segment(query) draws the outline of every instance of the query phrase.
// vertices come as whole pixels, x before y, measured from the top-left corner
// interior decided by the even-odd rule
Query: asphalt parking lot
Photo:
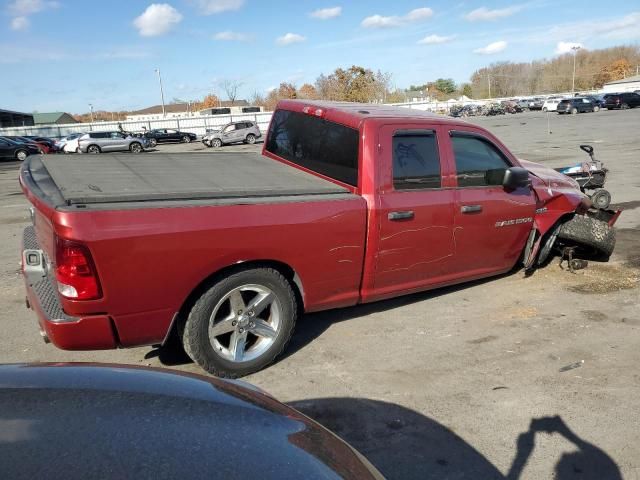
[[[640,373],[640,298],[638,280],[640,273],[640,109],[566,116],[538,112],[469,119],[493,131],[517,156],[554,167],[575,163],[588,158],[577,146],[585,142],[594,145],[597,157],[611,170],[607,184],[616,205],[625,210],[618,222],[618,244],[610,263],[590,263],[588,268],[572,274],[559,268],[556,260],[526,279],[521,272],[474,283],[347,309],[304,316],[283,359],[268,369],[245,378],[329,427],[367,456],[388,478],[509,479],[640,479]],[[150,347],[104,352],[64,352],[41,342],[34,315],[25,308],[19,261],[21,231],[28,223],[27,204],[17,185],[17,162],[0,163],[0,302],[3,335],[0,340],[0,363],[82,361],[161,366],[200,373],[198,366]],[[200,143],[161,145],[156,152],[210,151]],[[258,150],[261,145],[225,147],[234,150]]]

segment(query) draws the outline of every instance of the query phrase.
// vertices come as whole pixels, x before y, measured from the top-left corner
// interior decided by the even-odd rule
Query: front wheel
[[[548,110],[545,106],[542,110],[543,112],[547,112]]]
[[[183,327],[182,340],[186,353],[206,371],[217,376],[232,378],[241,377],[265,368],[283,351],[293,332],[297,314],[296,298],[289,282],[276,270],[269,268],[258,268],[241,271],[219,281],[201,296],[193,306]]]
[[[221,139],[216,138],[212,140],[211,139],[210,143],[212,147],[218,148],[222,147],[223,143],[222,143]]]
[[[152,147],[152,148],[157,146],[157,139],[153,138],[150,138],[149,141],[149,146]]]
[[[593,204],[596,208],[601,209],[607,209],[611,202],[611,194],[606,190],[602,188],[598,188],[594,192],[590,197]]]
[[[598,112],[600,109],[600,107],[598,106],[594,106],[593,110],[594,112]]]
[[[191,141],[191,137],[187,135],[186,135],[182,137],[182,141],[185,143],[190,143]]]
[[[130,151],[137,154],[142,152],[143,150],[143,148],[141,144],[137,142],[135,142],[130,145]]]
[[[628,109],[629,109],[629,105],[625,103],[622,103],[621,105],[621,109],[625,110]]]
[[[572,115],[576,115],[578,113],[578,109],[574,107],[574,108],[571,109],[571,113]]]

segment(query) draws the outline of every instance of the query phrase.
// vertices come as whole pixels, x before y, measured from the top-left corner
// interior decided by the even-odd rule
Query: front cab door
[[[378,298],[389,296],[397,291],[417,291],[446,280],[451,271],[454,252],[453,229],[453,190],[443,185],[443,174],[447,168],[442,164],[439,146],[441,140],[436,129],[430,131],[419,125],[400,128],[390,125],[381,127],[379,137],[378,164],[380,168],[380,186],[378,212],[379,231],[374,284],[374,295]]]
[[[533,192],[529,186],[510,191],[501,185],[502,172],[513,166],[518,166],[512,155],[486,134],[471,127],[457,127],[449,130],[447,151],[455,168],[455,206],[454,210],[455,268],[462,278],[476,277],[508,271],[516,264],[532,228],[535,214],[536,202]]]

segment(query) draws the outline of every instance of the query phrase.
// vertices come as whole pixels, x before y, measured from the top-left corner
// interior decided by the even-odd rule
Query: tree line
[[[575,90],[596,90],[606,83],[635,75],[640,69],[640,46],[619,46],[598,50],[578,49],[575,53],[568,53],[552,58],[519,63],[511,62],[497,62],[475,71],[468,82],[457,84],[452,78],[441,78],[410,86],[406,90],[394,87],[392,74],[355,65],[348,68],[337,68],[332,73],[319,75],[313,83],[305,83],[298,87],[292,82],[283,82],[266,94],[255,93],[247,100],[253,105],[262,106],[267,110],[273,110],[280,99],[300,99],[342,101],[368,103],[397,103],[409,101],[420,91],[422,96],[437,100],[443,100],[464,95],[470,98],[511,97],[530,95],[541,93],[571,92],[575,59]],[[204,108],[217,107],[220,103],[220,97],[213,92],[201,98],[187,102],[180,99],[173,99],[172,103],[189,103],[191,111],[196,112]],[[232,104],[236,102],[242,82],[224,79],[219,86],[224,95]],[[123,111],[117,112],[99,111],[94,113],[94,120],[123,120],[129,112]],[[90,113],[74,116],[79,121],[90,121]]]

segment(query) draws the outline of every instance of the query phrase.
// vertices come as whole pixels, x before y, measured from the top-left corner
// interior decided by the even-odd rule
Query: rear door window
[[[500,171],[504,171],[512,166],[495,145],[485,138],[461,133],[451,132],[451,138],[455,159],[458,187],[480,187],[497,185],[494,179],[501,177],[495,174]]]
[[[358,165],[359,135],[358,130],[311,115],[285,110],[277,110],[274,114],[270,124],[266,150],[284,159],[321,174],[353,186],[358,184]]]
[[[406,131],[397,131],[392,139],[393,153],[393,175],[394,189],[399,190],[429,189],[441,187],[441,172],[438,148],[435,132],[428,130],[421,131],[417,130],[408,130]]]

